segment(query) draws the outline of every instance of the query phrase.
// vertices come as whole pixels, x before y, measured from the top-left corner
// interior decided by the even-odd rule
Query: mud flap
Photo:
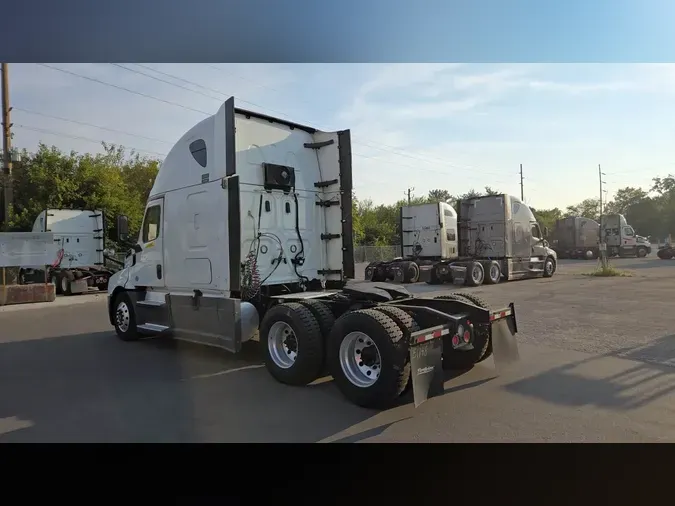
[[[509,308],[499,311],[493,311],[491,315],[491,333],[493,354],[495,365],[498,369],[504,369],[517,362],[520,358],[516,336],[517,328],[514,304],[510,303]]]
[[[419,342],[414,342],[409,348],[414,401],[415,407],[417,407],[424,403],[427,399],[444,393],[444,377],[442,367],[442,346],[441,331],[430,333],[430,340]],[[421,339],[425,338],[424,333],[429,331],[422,331],[418,333]]]

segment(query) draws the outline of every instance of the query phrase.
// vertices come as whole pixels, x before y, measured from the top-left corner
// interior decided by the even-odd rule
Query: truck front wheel
[[[346,313],[338,319],[329,336],[327,346],[327,359],[329,370],[342,394],[351,402],[362,407],[371,408],[385,408],[391,406],[404,390],[410,377],[410,364],[408,360],[408,347],[399,325],[388,315],[374,309],[365,309]]]
[[[543,274],[543,276],[548,278],[552,277],[555,272],[556,268],[556,263],[555,261],[551,256],[547,257],[544,263]]]
[[[135,341],[139,339],[140,335],[137,330],[136,319],[133,305],[130,298],[125,292],[121,292],[116,297],[114,303],[114,324],[117,335],[123,341]]]
[[[283,303],[275,306],[267,312],[260,326],[260,335],[261,345],[264,351],[265,365],[270,374],[278,381],[285,384],[297,386],[307,385],[318,378],[322,371],[324,359],[324,344],[320,326],[310,309],[298,303]]]
[[[643,258],[647,256],[647,249],[644,247],[638,247],[637,252],[637,257],[639,258]]]

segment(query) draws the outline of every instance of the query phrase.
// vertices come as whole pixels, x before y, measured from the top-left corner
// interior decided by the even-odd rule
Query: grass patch
[[[629,271],[621,270],[611,265],[606,265],[604,266],[599,266],[594,270],[587,273],[582,274],[586,276],[601,277],[632,277],[633,273]]]

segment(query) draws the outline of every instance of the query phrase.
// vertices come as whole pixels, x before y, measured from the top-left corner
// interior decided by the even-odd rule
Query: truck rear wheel
[[[299,303],[281,303],[267,311],[261,323],[259,332],[261,344],[264,354],[264,362],[269,373],[278,381],[285,384],[299,386],[308,384],[317,379],[322,371],[324,359],[324,342],[319,323],[310,310],[305,306]]]
[[[475,261],[471,262],[467,270],[466,284],[469,286],[476,287],[482,285],[484,281],[485,277],[485,272],[483,266],[480,262]]]
[[[399,308],[385,305],[375,307],[375,309],[388,315],[398,324],[400,329],[405,332],[406,330],[411,333],[419,331],[420,327],[410,314]],[[412,386],[412,376],[410,376],[404,389],[400,395],[404,395]],[[406,360],[409,364],[409,355]]]
[[[496,261],[491,261],[488,265],[487,272],[487,276],[485,276],[485,284],[496,284],[500,282],[502,275],[501,268],[500,264]]]
[[[489,357],[492,353],[492,348],[490,340],[489,332],[481,331],[474,331],[473,349],[465,351],[452,349],[452,347],[449,340],[444,341],[444,349],[442,365],[444,370],[460,370],[467,369]],[[473,294],[465,293],[455,293],[436,297],[435,299],[466,301],[482,308],[489,309],[488,304],[481,298]],[[444,350],[448,350],[447,354]]]
[[[325,337],[329,334],[331,329],[335,323],[335,316],[328,305],[318,300],[310,299],[299,301],[298,303],[308,308],[319,324],[321,334]]]
[[[419,280],[420,272],[419,265],[413,261],[404,262],[401,266],[403,273],[403,283],[415,283]]]
[[[327,346],[327,357],[329,369],[337,386],[345,397],[354,404],[368,408],[385,408],[390,406],[404,390],[410,377],[410,364],[408,360],[408,347],[403,334],[396,321],[382,311],[374,309],[365,309],[346,313],[338,319],[329,336]]]

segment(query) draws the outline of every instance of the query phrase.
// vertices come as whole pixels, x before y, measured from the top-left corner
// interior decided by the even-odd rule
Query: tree
[[[124,147],[104,144],[104,154],[89,154],[65,153],[56,148],[40,144],[36,153],[22,152],[22,162],[14,173],[14,200],[8,229],[14,231],[31,230],[34,221],[40,212],[48,208],[72,208],[103,209],[109,217],[121,213],[128,216],[131,230],[136,231],[140,228],[146,201],[159,168],[159,160],[142,157],[132,152],[127,157]],[[106,221],[107,233],[113,224],[111,219]]]
[[[598,221],[600,217],[600,199],[590,198],[584,200],[578,204],[574,205],[568,206],[564,214],[565,217],[576,216],[588,218]]]
[[[605,207],[605,214],[625,214],[630,207],[640,202],[648,197],[648,193],[639,188],[625,187],[617,191],[614,197],[613,201],[609,202]]]
[[[443,189],[435,189],[430,191],[429,192],[428,199],[432,202],[448,202],[452,200],[452,195],[447,190]]]

